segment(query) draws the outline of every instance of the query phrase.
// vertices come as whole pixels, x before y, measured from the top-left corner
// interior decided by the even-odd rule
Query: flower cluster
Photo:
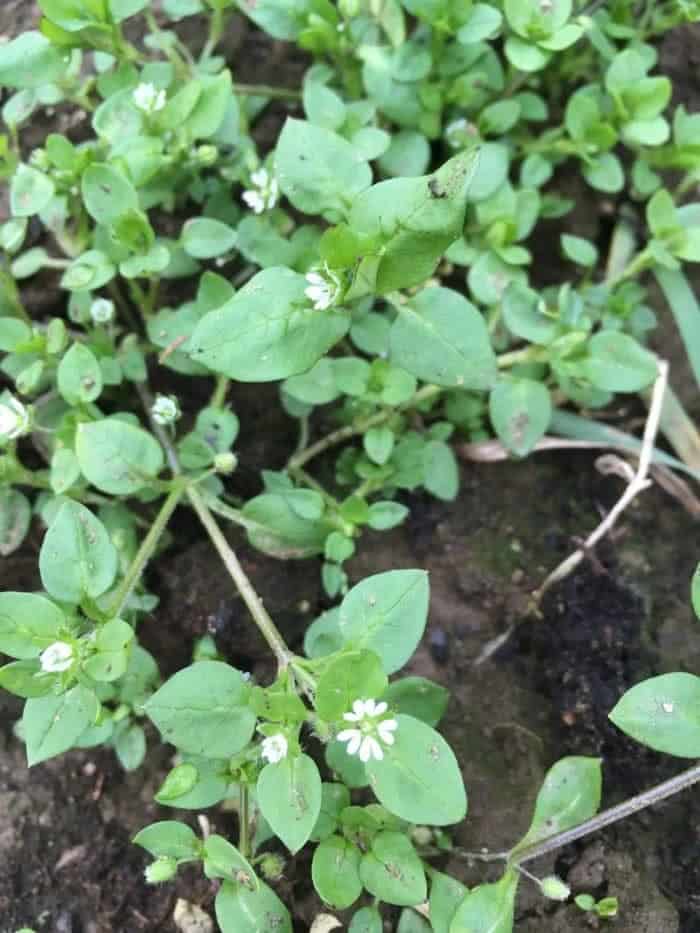
[[[322,272],[317,270],[307,273],[305,278],[309,284],[305,291],[305,295],[313,304],[315,310],[326,310],[337,301],[341,291],[341,279],[325,265]]]
[[[251,174],[252,188],[243,192],[242,199],[257,215],[271,209],[276,205],[279,195],[279,186],[276,178],[269,173],[265,168],[261,168]]]
[[[4,401],[0,402],[0,442],[16,439],[28,431],[30,423],[30,416],[27,408],[18,399],[11,395],[7,395]]]
[[[394,733],[399,724],[392,718],[384,718],[388,709],[387,702],[378,702],[372,699],[355,701],[351,712],[345,713],[342,719],[355,724],[353,728],[343,729],[336,738],[341,742],[347,742],[347,754],[352,755],[358,754],[361,761],[367,763],[372,756],[377,760],[382,760],[385,755],[381,745],[393,746],[395,739]]]
[[[262,758],[269,763],[274,764],[278,763],[284,759],[287,755],[288,749],[288,742],[286,738],[283,734],[279,733],[264,739],[262,743],[261,754]]]
[[[109,323],[113,319],[115,308],[114,304],[111,300],[103,298],[97,298],[90,304],[90,316],[94,324],[100,325]]]

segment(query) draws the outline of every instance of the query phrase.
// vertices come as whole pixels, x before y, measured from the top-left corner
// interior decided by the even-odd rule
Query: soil
[[[469,819],[454,832],[456,844],[469,850],[507,848],[526,830],[541,779],[554,761],[568,753],[601,757],[606,807],[682,770],[683,764],[629,742],[608,722],[607,713],[626,689],[651,674],[675,670],[700,671],[700,631],[688,604],[688,582],[697,559],[697,523],[658,489],[649,490],[628,512],[613,537],[574,574],[547,596],[540,620],[528,615],[529,595],[619,496],[619,479],[599,477],[589,454],[542,454],[521,463],[463,464],[460,496],[453,505],[414,495],[409,522],[391,532],[365,534],[359,554],[347,567],[352,581],[383,570],[421,566],[429,571],[432,597],[427,635],[407,670],[447,685],[453,696],[442,728],[461,762],[470,798]],[[25,924],[40,933],[175,933],[175,906],[180,897],[212,915],[216,885],[194,871],[181,871],[175,883],[149,888],[143,880],[144,854],[129,842],[139,828],[173,813],[153,803],[153,795],[171,764],[172,752],[149,733],[150,753],[143,769],[127,775],[108,751],[75,751],[28,771],[12,728],[21,704],[0,693],[0,933],[13,933]],[[556,870],[578,892],[619,897],[621,914],[612,927],[618,933],[700,933],[700,794],[696,789],[530,866],[540,875]],[[226,658],[264,683],[271,673],[266,653],[211,549],[185,510],[175,516],[173,544],[148,570],[149,587],[162,598],[158,613],[144,622],[140,634],[168,675],[189,662],[193,638],[209,631]],[[317,561],[279,563],[252,551],[235,531],[230,535],[246,570],[292,647],[299,648],[305,626],[328,605],[321,591]],[[294,424],[280,413],[274,388],[236,386],[233,401],[244,427],[238,450],[242,466],[230,483],[231,491],[245,498],[255,492],[260,467],[281,467],[295,443]],[[546,903],[526,881],[518,899],[517,933],[584,933],[593,923],[575,906]],[[295,930],[308,930],[320,906],[307,887],[308,865],[290,862],[277,890],[294,911]],[[35,527],[23,552],[0,562],[0,589],[35,588],[40,529]],[[279,47],[254,45],[246,35],[234,36],[226,52],[256,67],[255,80],[267,80],[281,68]],[[697,89],[679,68],[678,44],[693,51],[693,28],[671,35],[660,52],[691,107]],[[6,0],[0,15],[0,33],[14,35],[34,21],[35,5],[21,0]],[[490,866],[449,858],[442,866],[470,885],[494,877]],[[223,808],[206,812],[212,830],[232,834],[236,820]],[[299,62],[293,61],[285,77],[298,82]],[[272,114],[267,132],[273,134],[280,117]],[[681,366],[681,395],[688,386]],[[600,220],[586,216],[592,232]]]

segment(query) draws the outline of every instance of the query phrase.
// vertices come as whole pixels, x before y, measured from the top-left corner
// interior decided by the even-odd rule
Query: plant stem
[[[294,657],[267,611],[216,521],[201,492],[196,486],[191,485],[185,489],[188,497],[260,631],[275,655],[280,669],[286,668]],[[154,433],[158,438],[164,450],[171,470],[175,476],[182,476],[182,470],[174,446],[163,426],[154,421],[151,414],[152,400],[148,387],[142,383],[136,383],[136,387]]]
[[[214,408],[221,408],[225,405],[226,398],[230,385],[230,381],[227,377],[222,375],[217,378],[215,388],[210,401],[210,406]]]
[[[235,553],[229,544],[198,489],[193,486],[188,488],[187,495],[209,536],[259,629],[277,659],[280,669],[286,669],[293,657],[279,631],[272,620],[242,567]]]
[[[700,764],[696,764],[686,771],[648,790],[602,812],[577,826],[534,843],[518,851],[497,854],[517,865],[540,857],[608,826],[672,796],[700,782]]]
[[[250,821],[248,784],[241,783],[239,787],[239,850],[244,858],[248,858],[250,851],[249,831]]]
[[[244,96],[258,96],[283,100],[298,101],[302,99],[301,91],[293,89],[284,88],[261,84],[251,84],[234,82],[233,86],[234,92]]]
[[[175,485],[163,503],[160,510],[143,541],[115,595],[109,615],[114,616],[119,616],[154,552],[170,518],[186,490],[186,483],[182,480],[176,480]]]
[[[433,385],[427,385],[416,392],[408,401],[394,409],[388,409],[376,413],[351,425],[347,425],[332,432],[313,444],[293,455],[290,459],[287,467],[289,471],[297,470],[305,465],[309,461],[329,449],[355,436],[364,434],[369,428],[383,424],[397,413],[410,409],[424,401],[434,398],[444,392],[441,387]]]

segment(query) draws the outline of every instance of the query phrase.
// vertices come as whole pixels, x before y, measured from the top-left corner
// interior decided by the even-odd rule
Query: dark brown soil
[[[697,526],[671,499],[652,489],[628,512],[616,536],[577,573],[549,595],[540,622],[526,616],[529,594],[591,528],[619,492],[619,480],[598,478],[590,455],[542,455],[523,463],[463,466],[461,494],[455,505],[415,496],[408,524],[388,534],[368,533],[349,569],[352,581],[381,570],[420,566],[430,571],[432,598],[428,633],[408,669],[447,685],[453,696],[443,728],[462,764],[470,799],[469,819],[455,831],[455,841],[469,850],[505,848],[526,830],[536,792],[549,765],[566,754],[596,755],[603,760],[604,805],[612,804],[682,769],[683,764],[629,742],[611,726],[606,715],[624,690],[653,673],[680,669],[700,672],[700,632],[687,603],[688,582],[697,558]],[[170,765],[171,752],[150,735],[152,753],[142,770],[125,775],[109,752],[74,752],[28,771],[12,729],[21,705],[0,693],[0,933],[13,933],[25,924],[40,933],[174,933],[173,911],[178,897],[193,902],[212,915],[216,886],[193,871],[181,872],[176,883],[153,888],[143,882],[144,855],[128,841],[143,824],[173,816],[151,799]],[[547,859],[532,869],[543,875],[555,868],[578,891],[619,896],[622,913],[612,928],[618,933],[698,933],[700,929],[700,795],[691,792]],[[189,662],[193,638],[209,631],[226,657],[265,682],[271,671],[263,645],[211,549],[185,510],[174,520],[175,543],[149,570],[150,587],[161,596],[161,610],[144,623],[141,635],[168,674]],[[231,539],[255,585],[292,646],[298,648],[307,623],[325,606],[317,562],[279,563],[254,552],[234,533]],[[231,481],[232,491],[245,497],[255,492],[260,467],[281,467],[294,444],[294,426],[279,410],[274,389],[237,387],[234,404],[241,417],[240,469]],[[302,64],[295,59],[281,78],[283,49],[242,33],[233,33],[226,53],[241,63],[238,79],[298,83]],[[516,922],[517,933],[584,933],[591,923],[575,906],[550,906],[524,883]],[[294,910],[297,930],[307,930],[319,908],[304,879],[308,866],[290,864],[278,890]],[[36,527],[24,552],[0,563],[0,589],[32,589],[41,534]],[[697,93],[679,60],[681,46],[691,53],[697,31],[671,35],[662,48],[662,61],[691,101]],[[14,35],[33,20],[36,6],[23,0],[6,0],[0,13],[0,32]],[[491,876],[487,868],[452,858],[446,868],[471,885]],[[232,834],[235,819],[220,808],[207,813],[213,830]],[[512,635],[484,661],[486,648],[511,628]],[[274,137],[280,116],[273,112],[262,129]],[[593,237],[600,218],[586,216]]]

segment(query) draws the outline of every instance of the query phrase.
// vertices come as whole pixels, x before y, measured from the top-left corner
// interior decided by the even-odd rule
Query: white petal
[[[362,734],[358,729],[349,742],[346,750],[349,755],[355,755],[358,751],[362,742]]]
[[[375,759],[379,761],[383,759],[384,755],[383,751],[378,741],[372,737],[368,737],[367,740],[370,744],[370,749],[372,754]]]
[[[305,277],[307,281],[312,285],[319,286],[325,286],[325,280],[322,276],[317,273],[313,272],[308,272]]]
[[[371,756],[372,749],[371,744],[374,741],[371,737],[367,736],[362,741],[359,753],[360,760],[364,763],[368,762]]]
[[[392,731],[398,729],[398,722],[394,719],[389,719],[382,721],[381,726],[385,729]]]
[[[364,701],[364,712],[366,716],[371,717],[375,715],[375,707],[376,705],[374,699],[368,699]]]
[[[384,714],[388,708],[388,704],[383,701],[375,704],[374,715],[377,716]]]
[[[267,171],[264,167],[257,170],[251,174],[251,182],[258,187],[263,188],[267,186],[269,180],[269,176]]]
[[[365,713],[365,705],[363,701],[358,699],[359,700],[354,701],[352,709],[353,711],[358,717],[363,718]]]
[[[378,733],[380,738],[385,744],[390,745],[394,745],[395,737],[392,731],[386,730],[383,723],[380,723],[378,727]]]
[[[343,714],[343,719],[350,722],[358,722],[364,717],[361,717],[352,712],[347,713]]]
[[[355,735],[360,734],[358,729],[345,729],[340,732],[336,737],[338,741],[342,742],[346,742],[350,740]]]

